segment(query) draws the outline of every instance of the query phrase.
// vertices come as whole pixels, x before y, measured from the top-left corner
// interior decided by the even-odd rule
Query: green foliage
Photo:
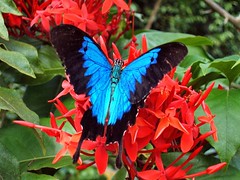
[[[9,40],[8,30],[7,29],[5,25],[4,24],[4,20],[2,14],[3,13],[10,13],[16,15],[20,15],[22,14],[18,9],[12,0],[1,0],[0,3],[0,37],[4,39],[5,40]]]
[[[223,17],[216,12],[215,12],[203,1],[193,0],[191,1],[187,0],[177,1],[171,0],[166,1],[162,1],[159,9],[155,17],[155,20],[151,28],[164,31],[177,32],[183,32],[191,34],[204,36],[208,38],[213,41],[213,46],[207,48],[208,50],[213,56],[220,57],[233,54],[239,54],[239,47],[240,35],[237,29],[229,22]],[[221,0],[213,1],[218,3],[221,7],[227,11],[232,15],[236,17],[239,15],[240,8],[239,1],[234,0],[228,1]],[[137,2],[136,8],[135,12],[142,13],[142,17],[149,17],[152,12],[154,5],[155,1],[144,1],[142,0]],[[144,28],[147,23],[148,18],[146,18],[142,21],[141,19],[137,18],[135,23],[138,30],[139,28]]]
[[[213,142],[210,138],[209,141],[213,146],[216,150],[221,160],[230,163],[231,160],[238,150],[240,146],[240,134],[238,124],[239,126],[240,120],[240,113],[239,109],[240,103],[240,90],[232,89],[228,91],[224,90],[220,90],[214,89],[211,93],[207,100],[208,105],[210,106],[213,113],[214,114],[216,114],[215,120],[218,131],[219,141],[217,142]]]
[[[10,111],[15,113],[21,118],[26,120],[30,122],[37,123],[39,122],[38,115],[32,111],[28,109],[17,92],[14,90],[6,88],[1,88],[0,86],[0,109]]]

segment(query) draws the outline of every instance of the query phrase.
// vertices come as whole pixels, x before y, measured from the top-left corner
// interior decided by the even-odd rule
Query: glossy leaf
[[[21,179],[22,180],[27,180],[31,179],[38,180],[56,180],[58,179],[54,177],[49,175],[39,174],[27,172],[26,172],[22,174]]]
[[[212,67],[217,69],[226,76],[226,77],[229,81],[229,85],[232,82],[239,76],[240,72],[240,63],[239,65],[240,60],[240,56],[238,55],[232,55],[234,56],[229,56],[224,58],[218,59],[217,59],[211,63],[209,67]]]
[[[49,116],[50,111],[53,109],[53,104],[47,102],[50,101],[48,100],[54,99],[57,94],[60,90],[61,88],[61,84],[62,78],[60,77],[56,77],[54,78],[48,82],[40,85],[30,86],[28,86],[25,92],[23,99],[26,104],[29,108],[35,112],[41,117],[45,117]]]
[[[125,168],[121,168],[120,170],[116,172],[114,176],[113,175],[112,180],[125,180],[126,179],[126,175],[127,173]]]
[[[0,37],[6,40],[9,40],[9,35],[6,27],[4,23],[4,19],[3,18],[2,13],[0,13]]]
[[[10,111],[16,113],[19,117],[23,119],[31,122],[38,123],[39,118],[38,118],[37,114],[32,111],[25,105],[20,96],[15,90],[8,89],[6,88],[1,88],[0,86],[0,109],[2,109]]]
[[[240,90],[230,90],[228,91],[224,90],[220,90],[214,89],[210,94],[206,101],[210,108],[212,112],[212,113],[216,115],[215,120],[218,132],[218,136],[219,142],[214,142],[211,137],[209,140],[210,144],[211,143],[218,153],[219,157],[220,158],[222,162],[227,162],[229,163],[237,151],[240,145],[240,133],[239,129],[240,119],[240,113],[239,109],[240,103]]]
[[[210,72],[212,73],[209,73],[204,76],[200,76],[193,80],[189,83],[189,86],[193,86],[195,90],[196,89],[199,89],[200,87],[209,83],[212,81],[216,80],[217,79],[223,78],[223,75],[219,74],[221,73],[214,72]]]
[[[61,147],[56,143],[54,138],[51,138],[44,134],[38,134],[36,130],[31,129],[17,125],[12,125],[7,128],[2,128],[0,132],[0,148],[1,152],[0,159],[0,173],[1,175],[1,170],[3,170],[7,167],[12,167],[5,172],[7,173],[12,172],[12,174],[16,174],[15,178],[16,177],[20,176],[22,172],[33,170],[37,171],[45,167],[57,169],[68,165],[72,164],[72,159],[68,156],[63,157],[58,163],[52,164],[55,155]],[[11,160],[5,160],[9,158]]]
[[[18,9],[15,4],[14,1],[10,0],[1,0],[0,3],[0,11],[4,13],[8,13],[16,15],[22,15],[22,14]]]
[[[45,83],[49,81],[54,77],[58,75],[64,76],[64,69],[55,51],[51,46],[47,45],[44,46],[41,46],[41,47],[38,52],[39,64],[40,62],[41,69],[43,73],[37,74],[36,75],[36,79],[26,77],[20,82],[25,83],[31,85],[39,85]]]
[[[18,41],[11,39],[8,41],[0,40],[0,44],[1,43],[5,46],[7,50],[11,51],[18,52],[25,56],[29,62],[30,65],[34,72],[35,73],[43,73],[41,69],[40,62],[38,60],[38,53],[37,49],[33,46],[27,43],[21,42],[22,41]],[[17,61],[18,59],[14,60]]]
[[[199,36],[192,36],[194,37],[189,37],[183,38],[176,40],[179,42],[184,42],[185,45],[196,46],[211,45],[213,45],[213,42],[209,39],[207,37]]]
[[[56,169],[58,169],[72,164],[72,160],[70,156],[64,156],[60,161],[55,164],[52,163],[54,156],[53,155],[51,156],[43,156],[35,159],[31,159],[31,161],[27,160],[25,161],[21,161],[20,166],[23,168],[27,168],[28,171],[36,171],[42,168],[46,167]]]
[[[151,32],[146,32],[138,34],[136,38],[141,39],[142,35],[145,34],[147,38],[149,47],[154,47],[160,44],[173,41],[176,42],[181,42],[187,45],[196,46],[208,45],[212,45],[212,40],[211,42],[208,38],[200,36],[195,36],[190,34],[176,33],[165,32],[157,31],[149,31]]]
[[[19,178],[19,163],[15,156],[5,147],[7,145],[0,143],[0,175],[1,179],[5,179],[12,180]]]
[[[35,75],[32,68],[31,67],[28,60],[27,59],[24,55],[18,52],[5,50],[1,48],[0,49],[0,60],[17,70],[22,73],[33,78],[35,78]]]

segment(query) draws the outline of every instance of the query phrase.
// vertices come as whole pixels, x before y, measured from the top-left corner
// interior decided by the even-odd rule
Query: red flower
[[[103,14],[108,12],[111,7],[112,7],[113,3],[114,3],[119,7],[125,10],[129,10],[129,8],[127,4],[122,0],[105,0],[103,4],[102,11]]]
[[[106,145],[106,137],[102,137],[98,136],[96,139],[96,141],[85,141],[82,146],[82,149],[91,150],[95,150],[95,161],[99,174],[103,174],[105,171],[107,167],[108,163],[108,155],[107,151],[116,152],[117,148],[117,145],[115,144]],[[84,164],[77,167],[78,169],[82,169],[83,166],[85,166]]]
[[[87,32],[90,35],[95,35],[101,32],[104,38],[109,41],[110,37],[118,33],[117,40],[125,32],[130,29],[132,24],[130,20],[129,20],[132,16],[130,11],[126,13],[123,12],[130,10],[128,6],[124,1],[120,0],[109,1],[93,0],[84,1],[68,0],[51,0],[41,1],[37,0],[29,1],[18,0],[14,0],[18,8],[22,12],[23,16],[18,16],[10,14],[3,14],[7,26],[10,34],[11,35],[18,37],[26,34],[31,37],[35,37],[46,40],[51,27],[56,25],[63,24],[71,24],[76,26]],[[107,23],[109,19],[107,13],[113,4],[114,3],[119,7],[116,14],[114,15],[111,14],[111,20]],[[120,22],[124,20],[126,23],[125,29],[121,26],[124,32],[119,32],[118,30]],[[122,16],[126,16],[123,19]]]

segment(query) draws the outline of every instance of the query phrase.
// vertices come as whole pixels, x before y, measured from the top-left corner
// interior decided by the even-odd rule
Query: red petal
[[[190,131],[189,134],[184,133],[182,136],[181,141],[181,149],[183,153],[186,153],[187,152],[192,148],[193,144],[194,144],[192,131]]]
[[[113,65],[112,60],[111,61],[108,55],[108,51],[104,40],[101,35],[99,38],[100,46],[102,50],[108,59],[111,64]]]
[[[182,81],[181,85],[186,86],[191,78],[192,77],[191,68],[190,66],[185,73],[183,78]]]
[[[163,172],[156,170],[149,170],[145,171],[139,172],[137,174],[138,177],[144,180],[149,180],[153,179],[152,180],[156,179],[167,180],[167,179],[164,174]]]
[[[125,1],[121,0],[113,0],[114,3],[119,7],[120,7],[125,10],[129,10],[129,6],[127,5]]]
[[[118,49],[116,45],[113,43],[112,44],[113,50],[117,60],[118,58],[119,60],[122,59],[121,56],[121,54],[120,54]]]
[[[36,128],[36,125],[32,123],[25,121],[17,120],[12,121],[16,124],[17,124],[28,127],[32,128]]]
[[[227,164],[228,163],[225,162],[221,163],[211,166],[207,168],[207,174],[212,174],[216,172],[217,171],[218,171],[227,165]]]
[[[42,21],[42,25],[45,31],[46,30],[48,33],[50,30],[50,26],[49,19],[43,15],[41,17]]]
[[[105,0],[103,3],[102,10],[102,14],[103,14],[107,13],[113,4],[113,1],[111,0]]]
[[[131,141],[133,144],[136,140],[136,139],[138,132],[139,128],[136,124],[134,125],[129,127],[128,130],[128,131],[131,135]]]
[[[87,28],[94,31],[94,30],[98,30],[99,29],[98,25],[95,21],[91,20],[87,20]]]
[[[98,143],[96,141],[86,140],[84,142],[83,140],[82,148],[88,150],[94,150],[97,146]]]
[[[107,167],[108,161],[108,153],[106,151],[105,146],[99,146],[96,150],[95,154],[95,158],[96,164],[99,174],[103,174],[105,171]]]
[[[136,160],[137,156],[138,148],[138,144],[136,143],[132,143],[131,139],[131,135],[127,132],[125,135],[124,140],[124,147],[127,152],[128,155],[131,160],[132,161],[134,162]]]
[[[170,125],[183,132],[187,134],[189,134],[189,133],[180,122],[178,118],[173,117],[169,117],[170,123]]]
[[[54,164],[58,162],[66,153],[67,152],[67,148],[65,145],[56,155],[53,161],[51,162]]]
[[[157,139],[162,133],[169,125],[169,122],[167,117],[161,119],[159,124],[158,125],[156,132],[154,136],[154,139]]]
[[[85,18],[86,16],[87,18],[88,14],[87,8],[85,3],[83,3],[81,9],[82,14]]]
[[[51,127],[53,128],[57,128],[58,130],[58,127],[56,121],[56,120],[53,113],[51,111],[50,113],[50,117]]]
[[[147,42],[146,36],[144,34],[142,37],[142,53],[144,53],[148,51]]]
[[[205,100],[211,91],[214,85],[214,81],[206,90],[204,93],[205,94],[201,94],[203,95],[198,99],[196,107],[197,105],[197,107],[203,102],[201,101]]]

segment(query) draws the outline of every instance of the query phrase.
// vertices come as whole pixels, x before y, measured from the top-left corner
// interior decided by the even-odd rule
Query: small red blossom
[[[119,7],[125,10],[129,10],[129,8],[127,4],[122,0],[105,0],[103,4],[102,11],[103,14],[108,12],[111,7],[112,7],[113,3],[115,4]]]
[[[117,38],[118,39],[128,30],[132,27],[132,21],[128,19],[132,18],[132,14],[127,4],[122,0],[113,0],[108,1],[96,0],[81,1],[71,0],[50,0],[42,1],[36,0],[30,1],[18,0],[14,0],[19,10],[24,15],[18,16],[11,14],[3,14],[4,19],[10,35],[17,37],[22,36],[26,34],[30,37],[36,37],[42,40],[48,40],[48,33],[52,26],[63,24],[71,24],[85,31],[92,36],[97,34],[101,32],[103,37],[109,42],[110,38],[118,33]],[[107,13],[113,4],[113,3],[117,5],[118,9],[116,14],[112,15],[109,22],[109,13]],[[124,28],[122,32],[118,31],[121,20],[126,22],[125,30]]]

